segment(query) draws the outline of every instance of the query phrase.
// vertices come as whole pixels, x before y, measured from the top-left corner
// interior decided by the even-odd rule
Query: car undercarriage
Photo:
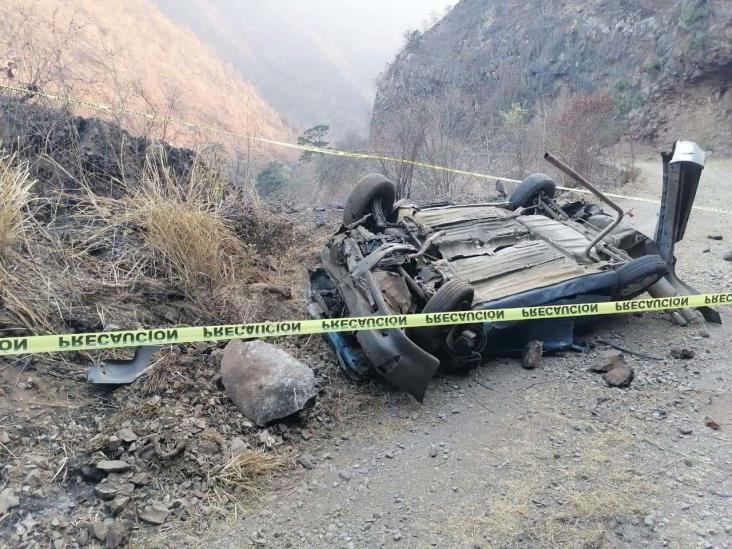
[[[555,182],[545,174],[535,173],[523,179],[507,201],[460,205],[445,203],[418,205],[406,199],[395,201],[394,185],[384,175],[370,174],[359,182],[350,195],[343,212],[343,225],[321,251],[321,264],[310,272],[308,294],[310,315],[319,318],[419,313],[627,300],[647,291],[656,298],[696,292],[676,278],[673,246],[683,235],[703,166],[703,153],[694,143],[680,141],[672,153],[664,155],[664,190],[656,235],[654,240],[623,222],[623,210],[573,170],[548,154],[548,160],[598,197],[600,204],[581,200],[558,201]],[[360,379],[374,373],[422,401],[428,384],[439,368],[448,372],[464,372],[492,355],[520,353],[529,341],[542,341],[545,352],[583,348],[573,333],[580,323],[591,321],[592,317],[471,324],[325,334],[347,374]],[[685,324],[702,315],[715,322],[720,318],[712,309],[678,311],[673,314],[675,322]]]

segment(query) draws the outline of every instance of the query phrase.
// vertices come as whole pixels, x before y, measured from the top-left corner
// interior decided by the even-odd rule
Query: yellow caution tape
[[[555,305],[496,309],[485,309],[455,312],[300,320],[212,326],[159,328],[138,330],[0,338],[0,356],[47,352],[63,352],[199,342],[329,333],[411,328],[427,326],[447,326],[451,325],[617,314],[641,311],[666,311],[685,308],[719,305],[732,305],[732,292],[609,302]]]
[[[302,151],[342,157],[393,162],[429,169],[484,179],[488,179],[519,184],[521,180],[479,172],[469,171],[428,163],[383,155],[309,146],[275,140],[226,130],[209,125],[192,123],[178,118],[167,116],[161,116],[157,113],[148,113],[62,96],[47,93],[35,90],[4,84],[0,84],[0,89],[42,98],[58,102],[77,105],[111,113],[120,113],[161,122],[171,122],[190,129],[204,130],[212,133],[249,140]],[[659,200],[608,193],[604,194],[609,197],[656,204],[660,204]],[[717,213],[732,215],[732,211],[702,206],[692,206],[692,209]],[[589,190],[558,186],[557,189],[587,194],[592,194]]]

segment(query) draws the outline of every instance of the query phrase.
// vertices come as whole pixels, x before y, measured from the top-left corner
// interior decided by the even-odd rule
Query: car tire
[[[658,255],[647,255],[634,259],[615,270],[618,277],[617,289],[614,297],[621,299],[630,299],[642,293],[650,286],[659,280],[668,273],[668,267],[666,261]]]
[[[543,194],[553,198],[556,190],[556,184],[550,177],[542,173],[534,173],[525,178],[517,187],[509,199],[509,205],[510,209],[515,210],[520,207],[528,207],[534,204],[539,195]]]
[[[427,302],[421,313],[435,313],[466,310],[470,309],[474,295],[474,289],[469,283],[459,279],[452,279],[443,284]],[[408,334],[411,339],[427,351],[435,350],[442,346],[444,337],[449,330],[449,326],[435,326],[433,327],[424,327],[412,328]]]
[[[382,212],[388,217],[392,212],[396,194],[396,188],[392,181],[383,175],[374,173],[364,177],[359,181],[351,192],[344,206],[343,215],[343,224],[347,226],[357,221],[366,215],[373,212],[375,201],[380,199]]]

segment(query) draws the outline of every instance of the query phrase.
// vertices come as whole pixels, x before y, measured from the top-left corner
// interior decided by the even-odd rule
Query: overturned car
[[[623,222],[623,210],[573,170],[547,153],[545,158],[596,196],[600,204],[581,200],[561,202],[556,199],[556,184],[546,175],[538,173],[526,177],[505,202],[459,205],[448,203],[418,205],[406,200],[395,201],[395,187],[384,175],[370,174],[357,183],[344,206],[342,226],[321,251],[321,264],[309,272],[308,311],[317,318],[441,312],[527,306],[574,304],[630,299],[646,291],[657,298],[698,292],[675,277],[674,243],[682,239],[704,164],[704,153],[695,143],[678,141],[671,153],[663,153],[664,183],[656,232],[653,240]],[[574,338],[574,327],[592,317],[582,317],[380,330],[325,334],[345,371],[354,378],[376,374],[422,401],[428,384],[438,368],[451,372],[464,371],[484,361],[488,356],[521,352],[528,341],[541,340],[546,351],[576,348],[582,344]],[[677,323],[685,324],[701,314],[709,320],[719,322],[716,311],[704,308],[671,313]]]

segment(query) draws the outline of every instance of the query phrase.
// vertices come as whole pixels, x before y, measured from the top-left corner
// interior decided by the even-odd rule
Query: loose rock
[[[534,340],[528,342],[523,352],[522,359],[522,367],[526,369],[534,369],[540,366],[543,350],[543,343],[540,341]]]
[[[150,524],[157,525],[163,524],[170,514],[170,512],[167,507],[159,503],[154,503],[150,505],[147,505],[139,515],[140,519]]]
[[[117,432],[116,435],[119,439],[126,443],[130,443],[136,441],[138,438],[135,432],[132,429],[126,428]]]
[[[10,509],[19,505],[19,498],[14,495],[13,489],[7,488],[0,493],[0,515],[7,513],[9,509]]]
[[[308,470],[313,469],[314,465],[312,456],[308,454],[302,454],[297,458],[297,462],[304,468]]]
[[[312,401],[316,394],[314,375],[310,368],[276,346],[258,340],[246,342],[235,340],[226,345],[222,359],[221,368],[222,380],[226,393],[245,416],[259,426],[263,426],[272,421],[286,417],[302,409]]]
[[[127,462],[119,460],[103,460],[96,463],[96,468],[102,471],[109,473],[122,473],[127,471],[132,467]]]
[[[131,523],[126,520],[116,520],[114,523],[108,526],[106,534],[106,549],[116,549],[116,548],[124,545],[127,541],[129,537],[131,529]]]
[[[626,387],[630,385],[634,377],[634,372],[633,368],[626,364],[622,364],[603,374],[603,378],[608,385],[612,387]]]
[[[623,353],[618,351],[613,350],[611,351],[603,351],[598,358],[597,362],[590,366],[591,371],[599,373],[606,373],[616,368],[616,367],[625,365],[625,362]]]
[[[686,348],[672,348],[670,353],[673,358],[680,359],[689,359],[694,358],[695,354],[693,350]]]
[[[707,236],[708,239],[719,241],[723,240],[723,235],[722,235],[718,233],[714,233]]]
[[[726,261],[732,262],[732,250],[730,250],[723,254],[722,258]]]

